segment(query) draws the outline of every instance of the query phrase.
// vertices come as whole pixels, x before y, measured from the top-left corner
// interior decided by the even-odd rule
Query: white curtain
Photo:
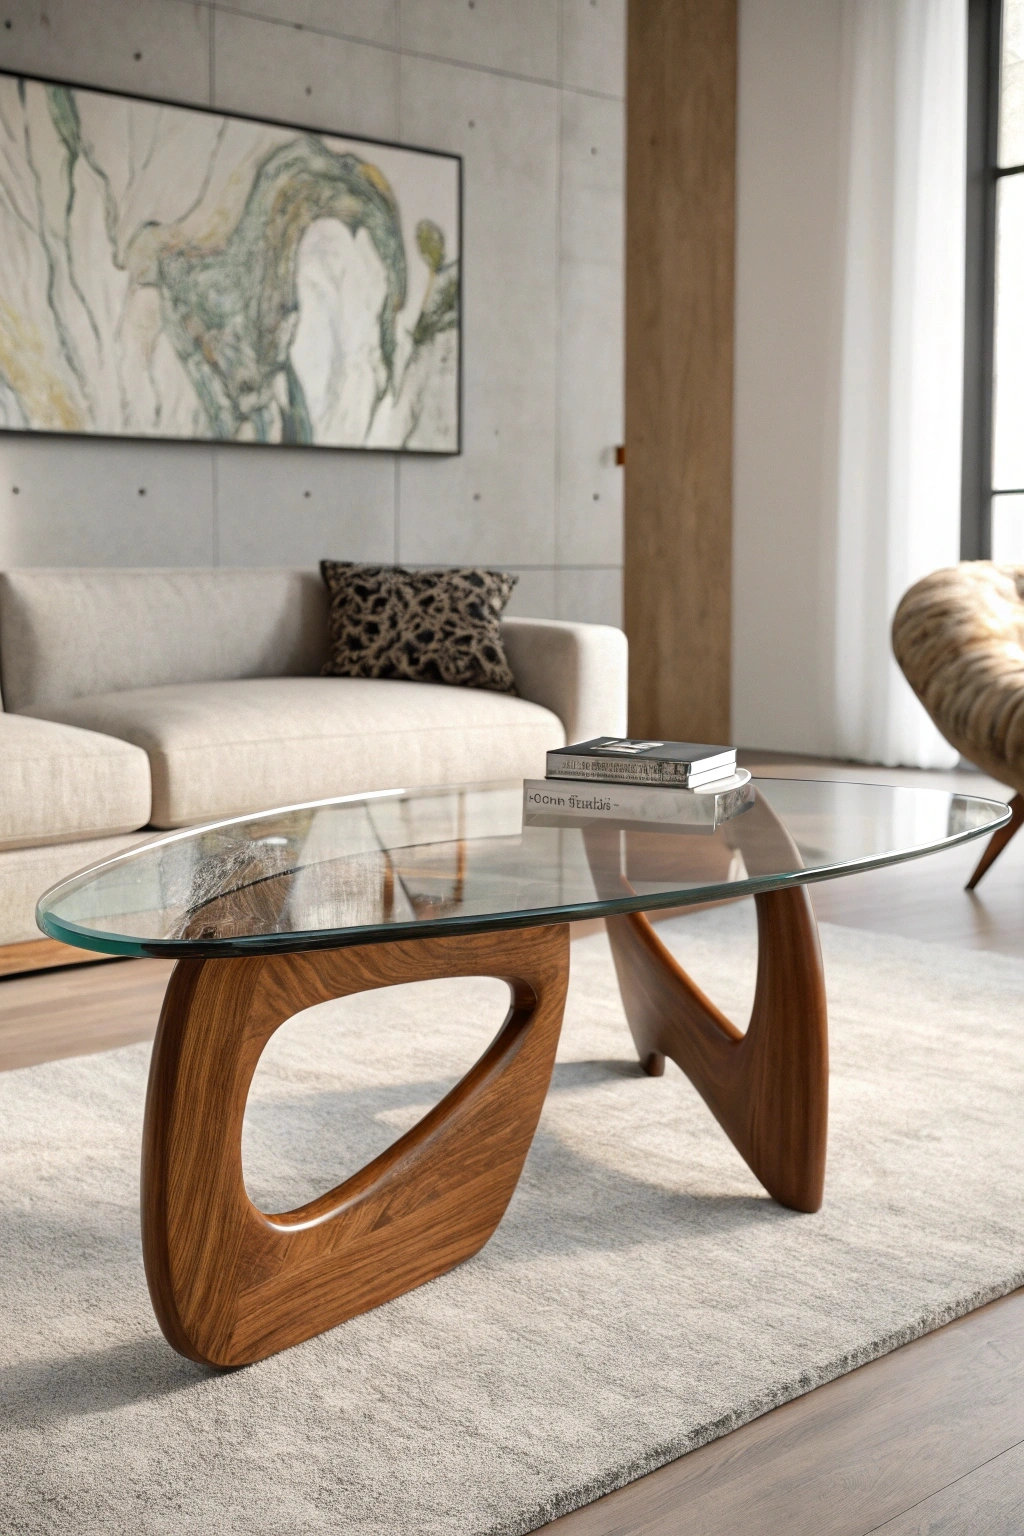
[[[836,348],[835,538],[834,555],[834,663],[826,709],[833,719],[836,754],[865,761],[933,767],[951,766],[957,756],[934,728],[892,660],[889,637],[892,614],[904,590],[922,575],[959,558],[964,281],[966,84],[966,0],[842,0],[844,113],[838,166],[843,226]]]

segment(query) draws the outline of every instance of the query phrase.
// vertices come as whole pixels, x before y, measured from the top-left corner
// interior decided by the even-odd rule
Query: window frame
[[[961,499],[961,559],[991,559],[995,309],[996,214],[998,167],[998,130],[1003,0],[969,0],[966,161],[965,327],[964,340],[963,443]]]

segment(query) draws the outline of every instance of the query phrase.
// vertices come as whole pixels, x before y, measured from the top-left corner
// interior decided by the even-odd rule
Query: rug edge
[[[926,1310],[911,1321],[855,1351],[834,1357],[813,1373],[809,1372],[745,1403],[731,1413],[701,1425],[688,1434],[666,1442],[604,1474],[564,1492],[516,1518],[480,1529],[478,1536],[528,1536],[559,1517],[574,1512],[749,1423],[771,1411],[841,1377],[1024,1287],[1024,1268],[1003,1281],[992,1283],[956,1300]]]

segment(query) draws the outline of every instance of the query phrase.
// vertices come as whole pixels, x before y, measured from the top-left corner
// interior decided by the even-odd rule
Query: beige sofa
[[[174,828],[224,816],[367,790],[542,774],[546,749],[599,734],[621,734],[626,727],[626,641],[612,627],[520,618],[503,620],[501,632],[520,696],[418,683],[321,677],[327,646],[326,598],[319,576],[304,571],[199,569],[119,570],[15,570],[0,574],[0,920],[1,972],[55,958],[40,939],[33,916],[36,897],[55,880],[139,840],[141,828]],[[32,943],[38,959],[7,946]]]

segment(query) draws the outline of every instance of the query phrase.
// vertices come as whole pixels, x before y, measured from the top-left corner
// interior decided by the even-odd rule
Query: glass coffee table
[[[624,828],[604,821],[524,827],[521,784],[388,792],[288,808],[164,835],[64,881],[39,900],[38,923],[55,940],[114,955],[175,957],[152,1055],[143,1140],[142,1215],[145,1267],[156,1315],[170,1344],[189,1357],[224,1367],[247,1364],[315,1335],[438,1276],[479,1250],[497,1227],[517,1184],[549,1085],[569,976],[569,920],[605,917],[626,1014],[644,1071],[656,1075],[670,1056],[689,1077],[768,1193],[792,1210],[814,1212],[823,1195],[827,1126],[828,1053],[824,981],[807,884],[924,855],[992,832],[1010,818],[1006,805],[938,790],[790,779],[755,780],[748,806],[715,829]],[[470,975],[503,978],[510,986],[510,1009],[496,1038],[467,1074],[415,1127],[347,1181],[297,1210],[266,1214],[250,1203],[243,1183],[241,1137],[249,1085],[269,1037],[293,1014],[324,1000],[416,980]],[[644,913],[748,895],[756,898],[760,945],[755,1000],[743,1032],[706,997],[664,947]]]

